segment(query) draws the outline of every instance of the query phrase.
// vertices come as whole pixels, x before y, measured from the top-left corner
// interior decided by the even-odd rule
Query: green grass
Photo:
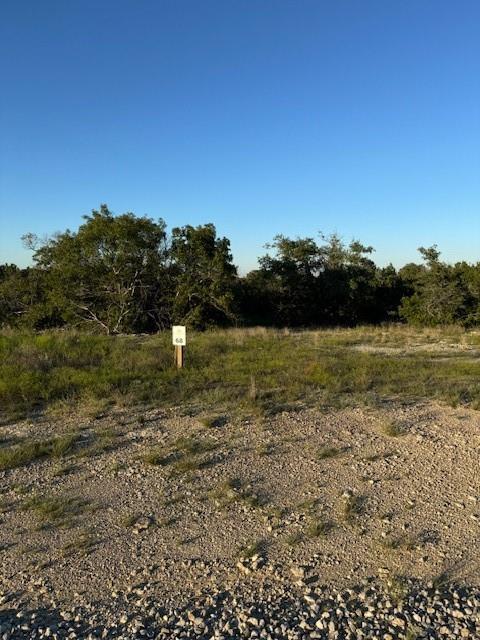
[[[338,448],[330,447],[322,447],[317,453],[317,458],[320,460],[327,459],[339,456],[343,453],[343,450]]]
[[[79,439],[78,434],[68,434],[51,439],[31,441],[26,440],[12,446],[0,448],[0,470],[5,470],[28,465],[30,463],[43,458],[48,458],[57,459],[72,453]]]
[[[258,329],[232,329],[201,333],[189,332],[187,367],[181,370],[173,368],[169,331],[153,336],[107,336],[83,334],[72,331],[35,333],[8,331],[0,332],[0,407],[9,418],[27,415],[36,410],[79,409],[96,413],[115,403],[123,405],[180,405],[200,415],[208,406],[213,412],[260,416],[281,410],[298,402],[327,406],[376,402],[380,397],[435,398],[455,406],[459,404],[480,408],[480,361],[467,348],[445,351],[441,345],[480,347],[480,335],[453,327],[425,330],[399,326],[295,332]]]
[[[209,492],[209,496],[219,508],[225,508],[234,503],[242,503],[249,507],[254,509],[263,507],[267,505],[268,501],[265,496],[253,491],[250,486],[245,486],[239,478],[231,478],[219,483],[214,489]]]
[[[176,440],[171,447],[158,447],[146,452],[142,457],[143,462],[149,465],[156,466],[170,466],[172,476],[192,473],[209,465],[212,461],[204,456],[204,454],[212,451],[218,447],[217,443],[210,440],[191,437],[181,437]]]
[[[306,530],[306,533],[309,538],[314,538],[325,537],[330,532],[333,527],[333,523],[323,520],[316,519],[311,521]]]
[[[25,502],[24,509],[34,511],[44,526],[70,526],[76,518],[83,513],[88,504],[86,500],[80,498],[60,495],[54,496],[42,495],[44,496],[36,496]]]

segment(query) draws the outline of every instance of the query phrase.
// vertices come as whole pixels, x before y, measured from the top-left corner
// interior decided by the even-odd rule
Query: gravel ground
[[[101,417],[41,418],[0,427],[4,447],[15,437],[36,439],[76,431],[79,445],[64,459],[46,459],[0,473],[1,504],[0,527],[0,637],[133,637],[392,638],[480,637],[478,613],[479,593],[480,477],[478,473],[480,418],[476,412],[427,404],[387,404],[382,408],[288,411],[269,418],[243,420],[215,414],[207,420],[173,411],[117,411]],[[445,580],[456,588],[437,586]]]
[[[480,591],[472,589],[435,589],[431,584],[426,587],[406,581],[401,584],[393,584],[387,580],[384,584],[367,583],[358,588],[344,590],[312,588],[297,589],[265,583],[262,590],[245,592],[245,588],[199,595],[181,604],[168,602],[161,603],[148,593],[148,585],[137,586],[128,593],[115,593],[110,606],[96,604],[60,609],[40,609],[32,611],[18,605],[0,612],[0,632],[3,638],[126,638],[194,638],[201,639],[258,638],[281,640],[382,638],[386,640],[397,638],[478,638],[480,633]]]

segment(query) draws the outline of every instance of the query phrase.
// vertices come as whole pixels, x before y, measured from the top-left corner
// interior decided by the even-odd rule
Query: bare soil
[[[103,600],[146,579],[162,597],[249,582],[305,580],[341,588],[386,571],[429,581],[445,573],[461,583],[478,584],[480,572],[480,413],[428,403],[385,405],[384,409],[363,408],[326,411],[305,409],[256,420],[241,421],[221,415],[207,427],[196,417],[182,415],[181,410],[118,411],[96,419],[40,419],[2,426],[3,441],[16,437],[43,438],[74,430],[80,432],[86,443],[92,434],[108,428],[116,434],[106,449],[57,461],[49,459],[0,473],[2,513],[0,517],[0,591],[12,592],[32,602],[47,596],[56,603]],[[80,498],[66,519],[49,520],[28,505],[34,497]],[[267,562],[248,575],[236,564],[252,542]],[[203,444],[190,455],[178,458],[182,436]],[[161,447],[160,464],[150,464],[143,458]],[[392,423],[400,435],[386,435]]]

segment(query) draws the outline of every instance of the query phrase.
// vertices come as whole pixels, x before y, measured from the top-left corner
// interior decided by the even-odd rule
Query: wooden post
[[[185,359],[185,347],[182,345],[175,345],[175,362],[176,366],[178,369],[183,368]]]
[[[172,326],[172,342],[174,346],[174,362],[177,369],[183,368],[185,363],[186,330],[185,326]]]

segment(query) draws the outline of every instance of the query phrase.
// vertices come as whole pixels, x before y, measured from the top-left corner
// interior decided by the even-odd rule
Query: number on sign
[[[186,326],[172,326],[172,339],[173,345],[178,346],[186,346]]]

